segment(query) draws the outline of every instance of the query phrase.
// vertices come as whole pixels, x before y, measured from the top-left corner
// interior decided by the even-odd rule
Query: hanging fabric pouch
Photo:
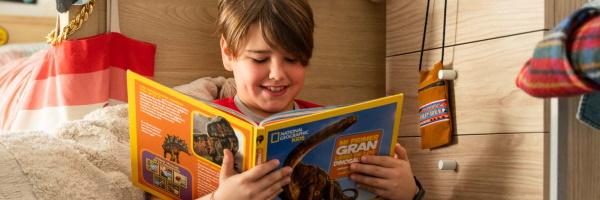
[[[445,37],[446,17],[447,1],[445,2],[444,17],[444,23],[442,45],[442,56],[441,61],[437,63],[430,69],[426,71],[421,71],[423,56],[428,15],[429,11],[429,0],[428,0],[422,44],[421,53],[421,57],[419,65],[420,79],[418,93],[418,100],[419,108],[418,112],[419,118],[419,127],[421,135],[421,149],[429,149],[439,147],[449,144],[451,141],[451,136],[453,131],[451,109],[449,98],[448,81],[438,79],[438,72],[443,68]]]
[[[418,94],[419,110],[419,126],[421,134],[421,149],[429,149],[438,147],[451,143],[452,125],[448,91],[448,85],[447,81],[438,79],[438,73],[442,68],[442,63],[438,61],[433,68],[427,71],[421,72]]]

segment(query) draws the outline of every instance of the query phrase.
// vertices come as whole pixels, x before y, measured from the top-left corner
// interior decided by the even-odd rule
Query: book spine
[[[254,157],[252,166],[255,166],[265,162],[267,149],[268,138],[266,129],[263,127],[255,127],[254,131],[255,135],[253,145],[254,143],[253,159]]]
[[[395,146],[398,141],[397,140],[399,135],[400,127],[400,122],[402,113],[403,101],[404,100],[403,95],[398,95],[394,97],[396,102],[397,102],[396,109],[395,117],[394,121],[394,125],[392,134],[393,134],[391,139],[392,139],[389,155],[393,157],[395,154]]]

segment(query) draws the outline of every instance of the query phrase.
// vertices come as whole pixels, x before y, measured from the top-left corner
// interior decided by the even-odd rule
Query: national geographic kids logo
[[[8,34],[7,30],[2,27],[0,27],[0,45],[3,45],[7,43],[8,41]]]
[[[291,140],[291,142],[299,142],[304,141],[305,137],[308,133],[308,131],[305,131],[301,128],[295,128],[297,129],[292,129],[281,132],[276,132],[272,133],[270,139],[270,143],[276,143],[287,140]]]

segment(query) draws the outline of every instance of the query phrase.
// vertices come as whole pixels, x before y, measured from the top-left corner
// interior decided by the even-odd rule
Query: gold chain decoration
[[[85,4],[81,10],[74,19],[70,21],[68,25],[63,28],[59,35],[56,34],[56,29],[52,30],[46,37],[48,43],[52,45],[55,45],[67,39],[67,37],[71,35],[76,31],[81,28],[81,27],[91,14],[95,5],[96,1],[97,0],[91,0],[86,4]],[[61,19],[56,19],[59,20]]]

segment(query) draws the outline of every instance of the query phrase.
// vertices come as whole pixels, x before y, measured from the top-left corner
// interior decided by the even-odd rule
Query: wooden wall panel
[[[544,169],[544,139],[549,134],[539,133],[531,133],[529,134],[502,134],[480,135],[465,135],[456,137],[455,141],[456,145],[430,151],[420,149],[420,137],[404,137],[399,139],[399,143],[403,145],[407,150],[413,171],[426,189],[425,199],[434,199],[438,200],[449,199],[483,199],[487,200],[504,199],[543,199]],[[437,169],[438,160],[456,160],[458,164],[457,171],[443,171]]]
[[[318,1],[310,1],[315,17],[315,47],[305,86],[300,98],[326,105],[350,103],[371,99],[385,95],[385,62],[385,4],[361,0],[338,0]],[[215,34],[216,0],[189,0],[173,1],[151,0],[129,0],[120,2],[121,30],[127,36],[157,45],[156,71],[156,80],[169,86],[183,84],[204,76],[233,76],[226,71],[222,67],[218,41],[219,37]],[[92,29],[102,32],[103,30],[93,24]],[[96,23],[103,23],[103,19],[97,19]]]
[[[457,129],[457,134],[508,133],[539,132],[547,132],[544,122],[544,100],[529,96],[516,87],[515,78],[525,62],[532,54],[534,45],[543,37],[543,31],[532,33],[458,46],[446,50],[445,65],[458,71],[458,79],[454,81],[454,94]],[[416,93],[417,95],[419,53],[405,55],[388,58],[387,65],[388,94],[405,93],[406,97],[400,131],[402,136],[418,136]],[[426,51],[424,68],[432,66],[433,62],[440,59],[440,50]]]
[[[219,48],[218,37],[214,33],[215,28],[214,23],[217,1],[205,0],[200,1],[196,0],[166,1],[156,0],[129,0],[120,2],[120,16],[122,33],[133,38],[152,43],[157,45],[155,80],[170,86],[183,84],[204,76],[224,76],[229,74],[223,69]]]
[[[4,15],[0,17],[0,26],[4,28],[8,31],[9,37],[8,44],[25,43],[45,42],[45,37],[55,26],[55,17],[43,17],[21,16],[8,16]]]
[[[494,40],[462,46],[456,48],[453,68],[458,71],[461,77],[454,82],[456,114],[458,125],[457,129],[459,133],[464,134],[536,132],[547,132],[544,122],[544,99],[531,97],[516,87],[515,82],[517,75],[525,63],[532,55],[534,46],[543,36],[543,31],[533,33]]]
[[[564,98],[564,100],[568,102],[568,106],[567,110],[562,111],[561,114],[569,116],[566,124],[569,132],[561,134],[567,134],[567,141],[558,141],[561,142],[566,142],[566,157],[558,162],[565,162],[566,168],[558,172],[565,172],[564,176],[566,181],[564,184],[567,188],[562,188],[567,200],[590,199],[600,199],[600,173],[600,131],[590,127],[582,123],[575,118],[578,109],[578,105],[580,97]]]
[[[544,10],[548,0],[529,0],[525,1],[519,0],[487,1],[468,1],[448,0],[446,44],[451,45],[457,43],[462,43],[531,31],[542,30],[546,27]],[[421,48],[422,37],[427,0],[394,0],[387,2],[387,51],[386,55],[389,56],[416,51]],[[426,43],[426,49],[440,47],[442,34],[444,0],[432,0],[431,2]]]
[[[568,110],[561,113],[568,116],[568,132],[562,134],[568,134],[568,141],[558,141],[561,142],[567,142],[566,159],[558,161],[565,162],[567,167],[565,176],[567,181],[565,194],[568,200],[587,199],[600,199],[600,174],[600,130],[597,130],[582,123],[575,118],[578,109],[579,97],[565,99],[568,103]]]
[[[385,15],[386,3],[374,3],[363,0],[310,0],[315,16],[315,47],[309,73],[307,77],[305,88],[301,94],[301,98],[314,101],[325,105],[354,103],[384,96],[385,92],[385,48],[386,44],[385,37]]]
[[[590,0],[554,0],[555,5],[554,8],[554,14],[553,12],[554,22],[557,24],[570,14],[577,9],[578,9]]]
[[[96,35],[100,33],[104,33],[106,30],[106,0],[96,0],[96,3],[91,14],[86,22],[82,24],[81,28],[70,36],[69,39],[75,39],[84,38]],[[63,19],[69,17],[69,21],[74,19],[81,10],[82,6],[72,6],[68,13],[61,14],[61,23],[65,23],[61,26],[68,24]]]

